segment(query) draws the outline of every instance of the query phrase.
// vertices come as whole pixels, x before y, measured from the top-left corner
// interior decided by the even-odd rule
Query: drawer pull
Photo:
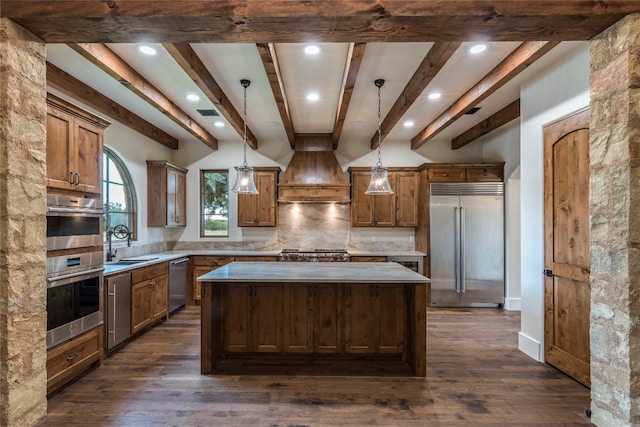
[[[66,358],[67,361],[71,361],[78,357],[79,355],[78,351],[77,353],[76,351],[73,355]]]

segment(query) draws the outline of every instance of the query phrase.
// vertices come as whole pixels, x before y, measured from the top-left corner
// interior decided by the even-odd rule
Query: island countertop
[[[394,262],[365,262],[359,263],[337,262],[232,262],[203,275],[196,279],[200,282],[271,282],[286,283],[304,282],[327,283],[365,283],[378,284],[387,283],[422,284],[430,282],[428,278]]]

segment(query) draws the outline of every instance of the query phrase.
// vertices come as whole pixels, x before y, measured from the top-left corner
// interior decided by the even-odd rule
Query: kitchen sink
[[[131,265],[149,261],[152,261],[157,259],[160,257],[137,257],[133,258],[127,258],[119,260],[112,264],[110,265]]]

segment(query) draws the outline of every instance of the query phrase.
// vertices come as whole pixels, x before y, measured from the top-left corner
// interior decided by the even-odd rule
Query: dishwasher
[[[131,272],[107,277],[107,308],[106,312],[107,324],[107,333],[106,342],[108,351],[119,345],[131,335]]]
[[[188,265],[189,258],[183,258],[174,260],[169,263],[169,314],[186,304]]]

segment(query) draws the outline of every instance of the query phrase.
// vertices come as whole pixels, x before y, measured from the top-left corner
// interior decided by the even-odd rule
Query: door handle
[[[545,269],[544,271],[543,269],[543,274],[547,277],[553,277],[554,275],[551,269]]]

